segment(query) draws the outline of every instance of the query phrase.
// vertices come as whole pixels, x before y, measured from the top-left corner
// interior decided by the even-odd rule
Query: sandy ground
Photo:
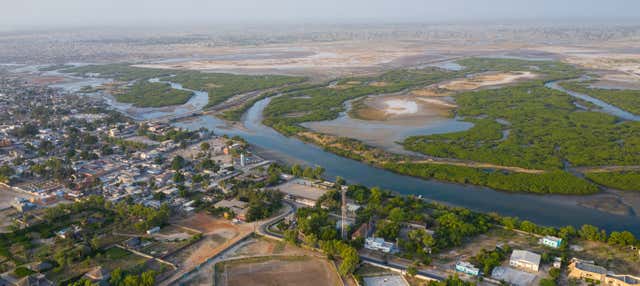
[[[388,41],[365,42],[357,41],[337,41],[333,42],[297,43],[295,47],[283,44],[265,45],[253,48],[225,48],[217,50],[220,55],[228,55],[224,58],[189,60],[154,63],[139,65],[145,67],[173,69],[206,70],[255,72],[296,73],[302,70],[318,72],[336,76],[348,74],[355,70],[389,64],[401,58],[423,54],[424,50],[417,44],[408,42]]]
[[[67,81],[67,78],[60,76],[43,76],[39,77],[34,77],[28,80],[34,84],[39,85],[47,85],[61,83]]]
[[[223,260],[239,258],[274,255],[279,256],[290,256],[311,255],[315,255],[315,253],[305,249],[297,247],[287,243],[266,238],[260,237],[256,237],[254,238],[250,238],[240,243],[232,248],[229,253],[225,253]],[[200,269],[181,282],[187,285],[212,285],[214,272],[213,264],[209,263],[200,267]]]
[[[640,80],[640,50],[628,51],[630,47],[635,47],[638,45],[622,41],[620,42],[602,44],[597,47],[554,46],[543,46],[535,47],[536,50],[544,51],[562,55],[564,61],[594,70],[605,70],[618,72]]]
[[[18,213],[18,211],[13,208],[9,208],[4,210],[0,210],[0,217],[2,217],[2,219],[0,219],[0,233],[2,233],[11,232],[10,228],[13,224],[14,220],[13,219]]]
[[[418,110],[418,105],[415,101],[403,99],[390,99],[383,102],[386,106],[385,110],[384,108],[385,113],[392,115],[415,114]]]
[[[152,234],[151,236],[156,239],[161,240],[169,241],[180,240],[190,239],[196,232],[183,228],[173,225],[168,225],[170,226],[163,227],[159,233]]]
[[[453,92],[447,91],[449,90],[440,89],[433,87],[428,87],[426,88],[413,90],[409,93],[416,96],[437,97],[442,97],[451,96]]]
[[[462,131],[472,127],[471,123],[459,121],[450,117],[450,111],[456,107],[451,98],[433,97],[422,97],[409,94],[388,94],[390,95],[371,96],[358,103],[353,103],[354,108],[349,107],[349,111],[334,120],[302,123],[304,126],[318,132],[343,137],[358,139],[370,145],[378,147],[394,153],[408,154],[412,153],[405,150],[397,143],[402,141],[409,136]]]
[[[24,198],[29,199],[33,197],[29,195],[28,194],[16,192],[9,190],[0,189],[0,210],[3,210],[11,207],[11,203],[16,199],[14,198]]]
[[[250,227],[246,227],[250,224],[244,224],[238,225],[234,224],[228,220],[214,217],[203,212],[200,212],[188,217],[184,219],[173,222],[174,224],[199,231],[205,234],[215,234],[221,231],[229,231],[238,232],[247,228],[252,228]]]
[[[234,286],[253,285],[307,285],[311,286],[340,285],[340,277],[335,273],[327,260],[313,257],[308,257],[292,260],[276,258],[270,260],[258,262],[240,263],[225,263],[220,285]]]
[[[412,97],[401,96],[399,97],[375,97],[364,100],[367,107],[357,110],[357,116],[364,119],[357,119],[345,114],[334,120],[304,123],[303,125],[317,132],[343,137],[354,138],[373,146],[379,147],[390,152],[402,154],[413,154],[397,143],[403,141],[407,136],[422,135],[462,131],[472,127],[472,123],[459,121],[449,117],[449,113],[452,108],[444,106],[444,101],[437,104]],[[391,106],[386,103],[392,102]]]
[[[614,71],[596,71],[597,80],[590,86],[594,88],[613,89],[635,89],[640,90],[640,77],[638,76],[626,73]]]
[[[181,269],[186,270],[194,268],[224,249],[238,238],[243,236],[253,231],[253,224],[244,224],[236,225],[227,220],[213,217],[205,213],[198,213],[183,220],[173,222],[178,225],[204,233],[203,239],[199,241],[167,259],[179,265]]]
[[[359,119],[386,121],[393,125],[394,119],[404,119],[413,118],[423,122],[435,119],[447,118],[450,111],[456,107],[451,98],[418,96],[403,94],[397,95],[372,96],[365,99],[357,107],[350,110]],[[399,122],[404,124],[407,122]]]
[[[468,78],[452,80],[439,85],[437,86],[440,88],[456,91],[467,91],[489,86],[502,85],[512,83],[523,80],[532,79],[538,76],[537,75],[527,71],[522,72],[494,73],[485,73],[472,76]]]
[[[328,191],[326,190],[304,184],[305,180],[296,179],[280,185],[275,188],[286,194],[290,194],[295,196],[307,198],[314,200],[318,199]]]

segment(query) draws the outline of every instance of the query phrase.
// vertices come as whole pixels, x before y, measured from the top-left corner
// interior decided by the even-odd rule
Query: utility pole
[[[341,189],[341,199],[342,203],[341,210],[341,236],[343,240],[346,240],[347,232],[346,226],[347,212],[347,200],[346,191],[345,189]]]

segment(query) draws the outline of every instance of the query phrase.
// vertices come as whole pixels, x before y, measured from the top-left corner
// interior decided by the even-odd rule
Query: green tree
[[[406,271],[409,276],[414,277],[416,274],[417,276],[417,268],[413,265],[409,265],[411,266],[408,266]]]
[[[592,225],[588,225],[584,224],[581,228],[579,232],[579,236],[584,239],[586,240],[597,241],[606,241],[606,233],[602,231],[601,231],[596,227]]]
[[[118,286],[121,285],[123,278],[123,273],[121,269],[120,268],[116,268],[111,272],[109,282],[110,285]]]
[[[171,162],[171,167],[172,169],[177,171],[183,168],[185,164],[185,159],[181,156],[178,155],[174,157]]]
[[[302,175],[302,169],[300,165],[296,164],[292,166],[291,171],[292,175],[297,177],[301,177]]]
[[[205,152],[209,150],[211,148],[209,143],[207,142],[202,142],[200,145],[200,147],[201,151]]]
[[[302,176],[308,178],[313,178],[315,177],[314,172],[314,170],[310,167],[306,167],[303,171]]]
[[[608,244],[618,246],[627,246],[634,245],[638,242],[637,241],[635,237],[631,232],[627,231],[622,231],[624,232],[612,232],[609,237],[608,242]]]
[[[185,180],[185,178],[181,171],[177,171],[173,176],[173,181],[176,183],[183,183]]]
[[[555,281],[551,279],[543,278],[545,279],[541,279],[539,283],[540,286],[555,286],[557,285]]]
[[[285,241],[286,241],[293,244],[297,244],[298,242],[297,237],[298,235],[296,230],[290,229],[291,230],[286,230],[284,233],[284,237]]]
[[[324,168],[320,166],[316,166],[313,171],[313,178],[320,179],[321,179],[325,171],[325,169]]]

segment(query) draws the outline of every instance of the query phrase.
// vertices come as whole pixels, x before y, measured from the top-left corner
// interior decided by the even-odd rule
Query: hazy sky
[[[434,22],[514,19],[519,20],[576,20],[640,20],[640,0],[384,0],[0,0],[0,27],[7,29],[40,26],[62,26],[129,25],[135,24],[146,25],[171,24],[206,24],[232,22],[267,22],[271,21],[286,22],[374,21],[387,22]]]

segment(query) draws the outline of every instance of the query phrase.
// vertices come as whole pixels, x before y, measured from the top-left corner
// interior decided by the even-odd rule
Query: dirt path
[[[489,168],[494,169],[511,171],[520,173],[535,174],[541,174],[547,172],[544,170],[534,169],[530,169],[518,167],[510,166],[505,166],[488,163],[475,162],[469,161],[460,161],[453,159],[439,158],[435,159],[430,158],[425,160],[418,160],[406,162],[407,163],[415,163],[417,164],[422,163],[433,164],[450,165],[466,167],[479,168]]]
[[[200,266],[209,259],[218,255],[237,243],[260,229],[262,225],[267,224],[289,213],[291,208],[286,204],[277,216],[256,222],[236,225],[229,222],[223,219],[214,218],[204,213],[198,213],[188,218],[176,222],[176,224],[195,229],[204,233],[204,237],[186,254],[186,258],[180,263],[179,268],[173,275],[160,283],[159,285],[171,285],[179,280],[187,273]],[[225,241],[216,243],[216,240],[220,240],[222,237]]]
[[[602,173],[609,172],[630,171],[640,171],[640,165],[633,165],[629,166],[601,166],[583,167],[579,167],[573,168],[577,171],[583,173]]]

